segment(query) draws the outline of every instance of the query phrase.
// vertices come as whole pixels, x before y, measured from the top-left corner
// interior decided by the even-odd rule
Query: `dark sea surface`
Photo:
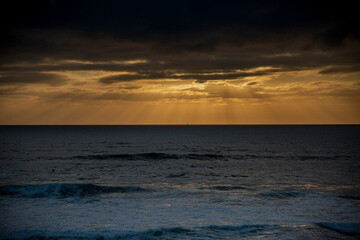
[[[360,125],[337,126],[0,126],[0,239],[255,239],[360,239]]]

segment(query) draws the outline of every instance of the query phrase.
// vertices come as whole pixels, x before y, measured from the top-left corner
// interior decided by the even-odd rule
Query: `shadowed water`
[[[360,126],[26,126],[4,127],[0,128],[0,239],[47,239],[217,239],[358,239],[360,232]]]

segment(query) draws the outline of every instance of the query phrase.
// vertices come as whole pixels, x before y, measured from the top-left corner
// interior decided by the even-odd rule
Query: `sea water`
[[[337,126],[4,126],[0,127],[0,239],[358,239],[360,232],[360,126]]]

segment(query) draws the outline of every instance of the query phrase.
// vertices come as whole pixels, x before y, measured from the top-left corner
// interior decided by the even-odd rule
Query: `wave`
[[[146,189],[136,186],[103,186],[91,184],[78,184],[56,183],[50,183],[52,184],[34,185],[20,185],[4,186],[0,186],[0,195],[4,196],[23,197],[37,198],[56,197],[64,198],[69,197],[84,197],[94,195],[110,193],[125,193],[142,192],[151,191],[150,189]]]
[[[355,200],[359,201],[360,199],[360,197],[359,196],[345,195],[340,195],[341,198],[350,199],[351,200]]]
[[[178,178],[186,176],[186,173],[181,173],[179,174],[170,174],[165,177],[167,178]]]
[[[256,224],[240,225],[236,226],[232,225],[214,225],[190,228],[179,227],[159,228],[142,231],[129,231],[107,230],[85,231],[72,231],[74,230],[60,231],[32,230],[14,231],[0,231],[0,239],[21,239],[44,240],[56,239],[60,240],[77,239],[81,240],[90,239],[96,240],[103,239],[122,239],[126,240],[145,239],[179,239],[183,240],[196,239],[208,240],[212,239],[259,239],[269,238],[272,239],[288,239],[297,236],[304,239],[308,236],[313,236],[314,239],[340,239],[342,234],[350,235],[358,237],[359,233],[360,223],[316,223],[318,224],[300,225]],[[326,229],[334,230],[335,235],[319,230],[317,226]]]
[[[258,194],[258,196],[262,197],[263,198],[267,198],[282,199],[295,198],[304,196],[305,193],[304,192],[286,191],[278,191],[280,192],[274,191],[270,191],[272,192],[267,192]]]
[[[223,191],[239,190],[247,189],[246,187],[240,186],[232,186],[220,185],[218,186],[214,186],[206,188],[209,189]]]
[[[220,226],[216,225],[212,225],[204,228],[218,231],[233,231],[250,232],[254,233],[257,231],[261,231],[265,229],[271,227],[275,227],[271,225],[243,225],[239,226],[223,225]]]
[[[226,160],[230,159],[239,160],[262,159],[279,159],[277,160],[285,159],[298,160],[302,161],[311,160],[332,160],[347,159],[351,157],[345,155],[337,156],[332,156],[310,155],[275,155],[239,154],[223,154],[201,153],[175,154],[170,153],[152,152],[148,152],[146,153],[136,153],[132,154],[128,153],[122,154],[103,154],[81,155],[73,156],[74,159],[99,160],[165,160],[178,159],[201,160]]]
[[[180,159],[203,160],[221,159],[222,158],[226,157],[225,155],[217,154],[170,154],[166,153],[148,152],[150,153],[130,154],[105,154],[87,155],[83,155],[75,156],[72,158],[79,159],[83,159],[104,160],[159,160]]]
[[[242,226],[214,226],[200,227],[191,229],[180,227],[165,228],[153,229],[145,231],[137,232],[104,231],[88,232],[66,231],[62,232],[42,231],[29,231],[7,232],[0,232],[0,239],[29,239],[38,240],[56,239],[60,240],[71,239],[145,239],[204,239],[224,238],[228,239],[229,236],[231,239],[240,237],[238,236],[256,235],[272,226],[270,225],[244,225]]]
[[[334,223],[330,222],[326,223],[324,222],[320,222],[322,223],[317,223],[318,226],[335,231],[341,233],[351,235],[359,235],[360,237],[360,223]]]
[[[175,154],[156,153],[152,152],[152,153],[131,154],[106,154],[86,155],[74,156],[74,158],[79,159],[84,159],[105,160],[111,160],[116,159],[123,160],[136,160],[149,159],[153,160],[170,159],[175,159],[179,157]]]

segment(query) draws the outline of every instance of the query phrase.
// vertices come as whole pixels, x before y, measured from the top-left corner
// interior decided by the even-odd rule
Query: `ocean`
[[[204,239],[360,239],[360,125],[275,125],[191,126],[0,126],[0,239]]]

